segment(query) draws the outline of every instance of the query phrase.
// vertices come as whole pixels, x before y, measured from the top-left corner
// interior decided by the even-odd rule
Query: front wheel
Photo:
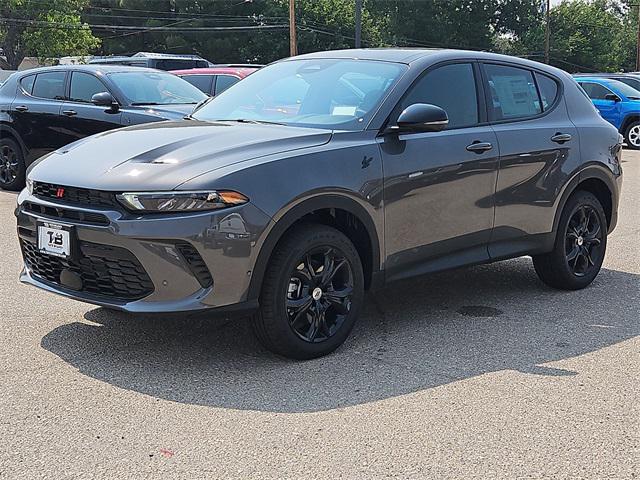
[[[634,149],[640,149],[640,121],[636,121],[629,125],[624,133],[625,142],[629,148]]]
[[[260,297],[260,309],[254,318],[254,329],[260,342],[270,350],[286,357],[297,359],[309,359],[325,355],[336,349],[345,341],[354,325],[363,301],[364,289],[364,278],[360,258],[352,242],[338,230],[325,225],[307,224],[296,228],[279,243],[269,263]]]
[[[533,257],[534,267],[540,279],[551,287],[567,290],[574,290],[586,287],[594,280],[601,268],[605,256],[607,240],[607,224],[606,217],[601,204],[593,194],[583,191],[577,191],[571,195],[562,213],[558,227],[554,250],[549,253]]]

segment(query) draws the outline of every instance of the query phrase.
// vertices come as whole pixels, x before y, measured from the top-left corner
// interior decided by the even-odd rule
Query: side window
[[[93,95],[104,92],[108,90],[100,80],[94,76],[90,74],[79,72],[73,72],[71,77],[70,96],[70,100],[78,102],[85,102],[90,103]]]
[[[555,101],[558,94],[558,85],[556,81],[549,77],[545,75],[536,73],[535,75],[542,102],[543,110],[546,111]]]
[[[24,77],[20,80],[20,84],[21,88],[27,93],[31,95],[33,87],[36,75],[29,75]]]
[[[639,80],[635,78],[624,77],[620,77],[622,78],[617,78],[615,79],[619,81],[626,84],[631,87],[637,90],[640,90],[640,80]]]
[[[520,119],[534,116],[543,112],[538,95],[532,72],[521,68],[490,64],[484,64],[490,93],[489,108],[492,120],[503,120]]]
[[[447,113],[449,120],[448,129],[472,126],[478,123],[478,103],[475,79],[472,63],[448,64],[437,68],[429,72],[417,81],[411,88],[409,92],[401,102],[399,112],[413,104],[420,103],[432,104],[443,108]]]
[[[221,93],[239,81],[240,79],[236,77],[229,75],[218,75],[216,80],[215,91],[216,96]]]
[[[58,72],[37,73],[33,88],[32,95],[36,97],[50,99],[64,99],[64,87],[66,72],[62,71],[56,71]]]
[[[211,88],[213,76],[211,75],[186,75],[181,77],[183,79],[191,84],[203,92],[208,94],[211,92]]]
[[[605,100],[607,95],[613,93],[605,87],[601,85],[596,83],[584,82],[580,82],[580,84],[587,94],[591,100]]]

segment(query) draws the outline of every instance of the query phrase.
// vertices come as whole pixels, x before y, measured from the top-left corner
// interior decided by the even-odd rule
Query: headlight
[[[177,191],[173,192],[154,192],[124,193],[117,195],[118,201],[130,210],[152,212],[186,212],[214,210],[243,204],[249,201],[247,197],[237,192],[231,191],[202,191],[182,192]]]
[[[25,184],[26,182],[26,188],[29,194],[33,194],[33,182],[31,179],[27,178]]]

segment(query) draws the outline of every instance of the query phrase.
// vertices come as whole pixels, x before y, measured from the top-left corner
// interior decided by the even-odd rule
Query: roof
[[[318,59],[322,58],[333,59],[354,59],[371,60],[392,62],[409,64],[430,58],[436,61],[456,60],[462,58],[492,61],[516,62],[522,65],[538,69],[559,75],[569,76],[567,73],[555,67],[527,59],[511,56],[488,52],[451,49],[436,49],[404,47],[400,48],[379,48],[351,49],[327,51],[310,53],[284,59],[284,61],[303,59]]]
[[[231,75],[243,78],[257,71],[260,67],[256,66],[256,67],[215,67],[199,68],[175,70],[169,72],[178,75]]]
[[[100,72],[106,74],[120,72],[143,72],[145,71],[158,73],[162,71],[150,68],[124,65],[110,64],[87,64],[85,65],[63,65],[35,68],[22,71],[19,73],[37,73],[51,71],[63,71],[74,70],[96,72]]]
[[[442,49],[406,48],[366,48],[362,49],[350,49],[323,51],[304,54],[292,58],[290,59],[324,58],[342,58],[355,59],[374,60],[394,62],[407,63],[426,56],[442,52]]]

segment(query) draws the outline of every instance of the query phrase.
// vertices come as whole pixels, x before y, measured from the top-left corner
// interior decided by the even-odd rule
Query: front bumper
[[[232,311],[256,303],[247,300],[247,292],[257,252],[255,248],[271,219],[251,203],[215,212],[171,215],[134,215],[121,211],[96,207],[86,208],[54,202],[30,195],[25,189],[19,196],[16,212],[18,232],[26,264],[20,277],[22,282],[77,300],[131,312],[190,312],[215,309]],[[43,257],[43,264],[38,264],[41,254],[34,248],[38,221],[57,223],[73,227],[75,242],[78,247],[73,258],[65,261]],[[82,285],[71,285],[60,278],[60,270],[69,270],[82,279]],[[207,281],[207,272],[212,282]]]

